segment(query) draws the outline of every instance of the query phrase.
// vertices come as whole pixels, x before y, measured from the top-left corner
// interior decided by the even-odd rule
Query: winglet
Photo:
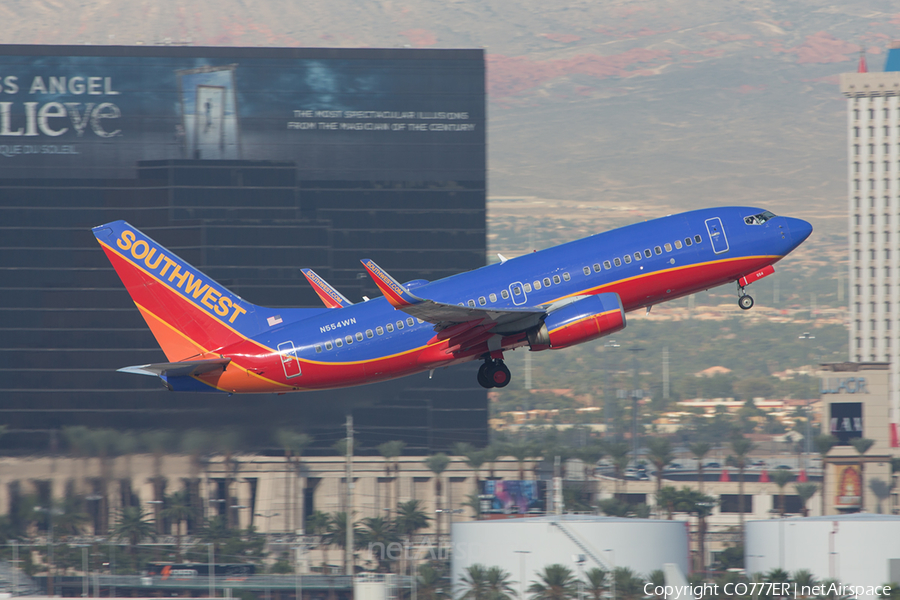
[[[352,303],[311,269],[300,269],[316,293],[323,302],[327,308],[339,308],[352,305]]]
[[[416,304],[423,302],[424,300],[412,294],[402,285],[384,271],[370,259],[362,259],[361,262],[368,273],[375,283],[385,296],[389,303],[396,308],[400,308]]]

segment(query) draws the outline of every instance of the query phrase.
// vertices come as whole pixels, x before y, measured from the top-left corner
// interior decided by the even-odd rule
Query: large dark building
[[[479,50],[376,50],[143,47],[0,46],[0,397],[0,423],[9,427],[3,445],[44,449],[66,425],[121,428],[239,428],[260,447],[277,426],[308,430],[323,449],[343,435],[344,414],[353,412],[359,444],[370,449],[382,441],[401,439],[414,452],[439,451],[458,441],[487,442],[487,395],[466,367],[348,390],[275,396],[170,393],[154,378],[116,373],[118,367],[166,360],[90,232],[92,226],[124,218],[230,289],[256,304],[274,306],[321,306],[299,269],[310,266],[353,301],[380,294],[360,267],[359,258],[371,257],[400,280],[440,278],[485,264],[485,108],[483,52]]]

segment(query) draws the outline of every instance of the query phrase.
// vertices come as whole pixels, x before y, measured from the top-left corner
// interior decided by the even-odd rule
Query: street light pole
[[[524,591],[525,593],[525,583],[526,561],[527,555],[531,553],[531,551],[517,550],[513,552],[519,554],[520,554],[520,592],[519,596],[520,600],[525,600]]]
[[[611,587],[611,600],[616,600],[616,576],[615,557],[615,553],[614,549],[606,549],[605,551],[610,553],[611,557],[610,561],[611,569],[610,575]]]
[[[578,600],[584,600],[584,570],[583,568],[586,561],[586,556],[583,554],[578,554],[573,556],[577,565],[580,576],[578,580]]]
[[[112,538],[109,539],[110,545],[110,572],[111,578],[110,595],[111,599],[116,597],[115,570],[116,572],[115,563],[115,545]]]
[[[303,545],[298,545],[295,549],[295,600],[302,600],[302,575],[301,571],[302,565],[302,555]]]
[[[608,437],[613,429],[615,418],[615,399],[610,405],[609,392],[610,366],[610,357],[606,355],[608,351],[604,351],[603,356],[604,368],[605,372],[603,396],[604,400],[604,410],[606,425],[605,435]],[[620,347],[613,338],[603,345],[604,348],[612,349]]]
[[[12,595],[14,596],[18,595],[18,544],[17,540],[12,540],[13,563],[12,578],[13,588]]]
[[[632,354],[633,379],[632,398],[632,431],[633,453],[633,459],[636,465],[638,458],[639,442],[638,439],[638,400],[643,397],[642,391],[638,389],[638,378],[637,353],[645,349],[641,347],[634,347],[628,349]]]
[[[209,542],[208,546],[209,574],[208,572],[209,591],[209,598],[216,598],[215,570],[215,553],[213,544]]]
[[[54,518],[53,520],[54,509],[51,504],[48,508],[37,506],[32,509],[37,512],[47,512],[49,526],[48,547],[48,566],[47,589],[48,596],[55,596],[55,593],[53,577],[54,573],[53,534]]]

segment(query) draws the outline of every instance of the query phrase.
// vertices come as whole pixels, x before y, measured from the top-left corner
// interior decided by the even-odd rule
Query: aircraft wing
[[[352,303],[311,269],[300,269],[316,293],[323,302],[327,308],[339,308],[352,305]]]
[[[546,309],[533,307],[478,308],[444,303],[418,297],[412,293],[369,259],[363,259],[361,263],[392,306],[416,318],[435,324],[438,330],[462,323],[477,321],[487,324],[494,323],[493,329],[498,333],[520,331],[539,323],[547,313]]]
[[[167,363],[158,363],[126,367],[118,369],[117,372],[122,372],[154,376],[165,376],[172,377],[197,375],[221,369],[223,372],[227,365],[231,362],[231,358],[222,358],[220,359],[213,359]]]

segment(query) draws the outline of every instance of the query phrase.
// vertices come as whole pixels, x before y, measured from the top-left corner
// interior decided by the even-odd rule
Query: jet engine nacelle
[[[626,324],[624,308],[618,293],[604,293],[573,301],[548,314],[542,325],[528,332],[528,342],[532,351],[564,348],[614,333],[623,329]]]

